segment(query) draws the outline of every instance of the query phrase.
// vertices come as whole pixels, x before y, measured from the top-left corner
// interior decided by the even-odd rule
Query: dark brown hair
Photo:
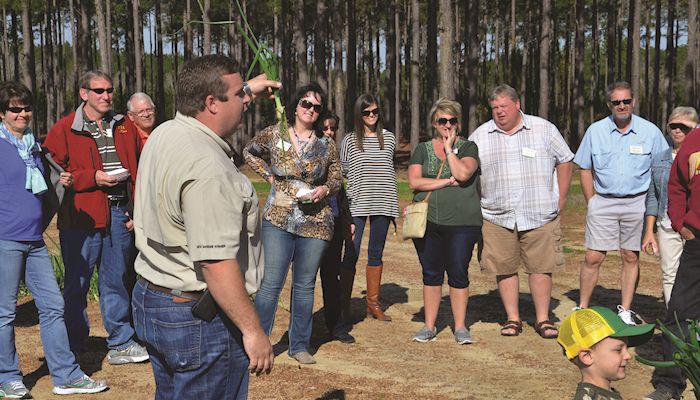
[[[371,105],[376,104],[378,109],[380,109],[380,104],[377,98],[370,94],[362,94],[356,101],[354,107],[354,126],[356,142],[356,146],[360,151],[364,151],[363,145],[364,133],[364,127],[365,125],[362,116],[362,111]],[[383,151],[384,146],[383,127],[383,122],[381,110],[380,110],[375,128],[380,147]]]
[[[222,76],[240,72],[239,64],[231,58],[221,55],[206,55],[186,62],[178,76],[176,94],[176,105],[177,111],[187,116],[194,117],[205,108],[205,99],[210,95],[221,101],[228,101],[226,93],[229,89],[228,84],[222,80]]]
[[[292,104],[295,110],[300,101],[310,92],[318,95],[322,108],[316,121],[314,122],[313,127],[314,133],[319,137],[323,137],[323,122],[326,118],[328,100],[325,92],[319,84],[315,82],[311,82],[306,85],[297,88],[292,99]],[[295,113],[287,113],[287,119],[289,124],[293,124],[296,117]]]
[[[20,103],[27,105],[33,105],[33,96],[30,90],[22,83],[15,81],[8,81],[0,84],[0,112],[5,113],[7,110],[11,101],[15,98]]]

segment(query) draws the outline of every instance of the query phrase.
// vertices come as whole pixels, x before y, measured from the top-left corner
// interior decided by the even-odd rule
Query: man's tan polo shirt
[[[233,164],[229,145],[198,120],[178,113],[175,118],[159,126],[150,136],[141,155],[135,197],[135,238],[139,253],[135,263],[135,271],[153,284],[184,291],[198,291],[206,288],[199,261],[236,259],[245,278],[246,289],[250,295],[257,291],[263,275],[263,263],[258,204],[258,199],[252,184]]]

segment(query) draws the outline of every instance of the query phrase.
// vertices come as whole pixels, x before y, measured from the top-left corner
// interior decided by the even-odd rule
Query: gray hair
[[[143,100],[147,102],[152,106],[155,107],[155,105],[151,97],[147,94],[143,92],[136,92],[130,97],[126,104],[127,110],[129,112],[133,112],[133,106],[132,102],[136,101],[137,100]]]
[[[673,109],[669,117],[669,121],[673,120],[677,118],[682,118],[694,123],[697,126],[700,122],[697,111],[692,107],[680,106]]]
[[[488,102],[490,103],[499,97],[505,96],[510,98],[514,102],[519,101],[519,96],[516,90],[511,86],[507,84],[500,84],[493,89],[490,93],[488,98]]]
[[[607,87],[606,94],[606,98],[607,102],[610,102],[612,93],[616,90],[627,90],[629,91],[632,98],[634,98],[634,94],[633,90],[631,86],[628,82],[622,81],[618,81],[611,84]]]
[[[85,89],[90,89],[90,83],[93,79],[97,79],[101,78],[107,80],[112,86],[113,82],[111,76],[104,72],[96,69],[88,71],[81,76],[79,80],[79,87]]]

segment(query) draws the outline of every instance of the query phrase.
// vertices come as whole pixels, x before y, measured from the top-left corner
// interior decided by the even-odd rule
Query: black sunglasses
[[[362,112],[362,116],[367,117],[371,115],[375,115],[375,116],[379,115],[379,109],[377,108],[370,110],[363,110]]]
[[[324,131],[330,130],[334,132],[337,130],[337,127],[329,125],[330,126],[325,126],[321,129]]]
[[[617,106],[621,104],[622,103],[626,105],[627,105],[631,104],[633,100],[630,98],[626,99],[620,100],[611,100],[610,102],[613,106]]]
[[[672,123],[668,125],[671,130],[678,129],[685,133],[685,134],[689,133],[692,129],[692,128],[684,124],[678,123]]]
[[[459,122],[458,118],[454,117],[449,119],[445,118],[439,118],[437,119],[437,123],[440,125],[446,125],[449,121],[450,125],[455,125]]]
[[[313,109],[316,113],[320,113],[323,109],[323,106],[319,104],[314,104],[307,100],[303,99],[301,99],[298,104],[301,107],[305,109],[309,109],[313,108]]]
[[[8,106],[7,111],[18,114],[22,112],[23,111],[28,112],[26,113],[32,112],[32,106],[26,106],[24,107],[9,107]]]
[[[87,90],[92,91],[97,94],[100,95],[107,91],[108,94],[112,94],[114,90],[113,86],[109,88],[84,88]]]

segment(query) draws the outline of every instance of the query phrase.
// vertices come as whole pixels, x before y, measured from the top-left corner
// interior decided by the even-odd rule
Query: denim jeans
[[[279,297],[286,279],[290,264],[293,262],[291,316],[289,331],[289,354],[292,355],[299,352],[308,351],[312,328],[312,316],[316,275],[319,267],[320,261],[329,242],[319,239],[299,236],[288,232],[272,224],[268,220],[263,220],[262,229],[262,238],[265,261],[265,270],[262,284],[256,295],[255,306],[261,321],[262,326],[269,337],[272,330]]]
[[[146,345],[153,371],[156,385],[155,400],[167,400],[181,398],[202,400],[217,399],[247,399],[249,376],[248,370],[249,360],[242,345],[242,334],[225,316],[217,315],[210,323],[192,316],[191,308],[194,302],[174,302],[171,296],[147,289],[140,280],[134,287],[132,301],[135,330],[139,337]]]
[[[98,286],[103,324],[108,333],[107,344],[110,349],[121,350],[133,345],[134,332],[130,310],[130,295],[135,279],[133,265],[135,254],[134,235],[126,229],[127,218],[123,207],[111,207],[111,226],[107,229],[82,230],[76,229],[64,229],[60,231],[60,242],[65,268],[64,298],[65,302],[65,317],[71,349],[75,351],[84,350],[84,340],[89,336],[89,327],[86,299],[95,265],[99,265]]]
[[[23,379],[18,364],[18,357],[15,346],[15,336],[13,324],[16,314],[16,303],[20,280],[24,280],[33,297],[39,313],[40,333],[46,360],[54,385],[62,385],[85,375],[77,364],[73,354],[69,349],[68,338],[63,318],[63,302],[47,249],[43,241],[35,241],[25,242],[0,240],[0,281],[2,285],[0,292],[0,384]]]
[[[367,261],[367,265],[371,267],[382,266],[382,257],[391,218],[387,216],[377,215],[369,216],[370,226]],[[355,233],[353,241],[354,247],[354,257],[351,264],[355,265],[358,259],[364,230],[367,218],[365,215],[360,217],[353,217],[353,222],[355,226]]]

